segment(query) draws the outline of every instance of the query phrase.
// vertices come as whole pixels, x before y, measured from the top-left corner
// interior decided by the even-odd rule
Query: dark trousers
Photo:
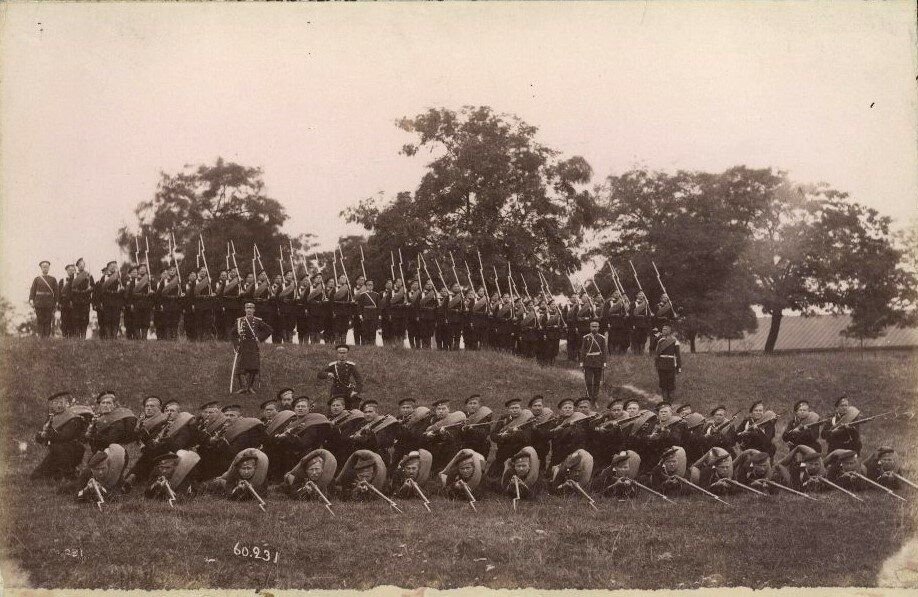
[[[575,327],[570,327],[567,336],[567,357],[569,361],[576,361],[578,360],[581,337]]]
[[[360,339],[360,344],[372,346],[375,345],[376,341],[379,319],[364,317],[362,320],[362,325]]]
[[[647,341],[649,330],[646,328],[640,328],[636,327],[632,329],[630,338],[631,344],[631,349],[633,354],[643,354]]]
[[[676,373],[675,369],[658,369],[659,385],[661,392],[664,398],[667,399],[671,397],[675,388],[675,379]]]
[[[399,316],[392,316],[390,319],[389,345],[401,347],[404,343],[406,328],[406,318]]]
[[[103,306],[101,311],[102,319],[100,326],[101,337],[107,339],[116,339],[120,330],[121,310],[119,306],[108,306]]]
[[[603,377],[603,367],[583,367],[585,384],[587,389],[587,394],[594,403],[596,402]]]
[[[48,307],[35,307],[36,317],[39,336],[44,338],[52,336],[54,309],[53,305]]]
[[[90,305],[88,304],[74,304],[72,308],[72,314],[73,336],[81,339],[85,339],[86,333],[89,323],[89,315]]]
[[[82,462],[86,446],[77,441],[64,441],[50,444],[48,453],[39,465],[30,475],[31,479],[42,478],[51,478],[56,479],[74,477],[77,468]]]
[[[60,325],[63,338],[64,337],[74,337],[73,310],[69,307],[64,307],[62,306],[60,310]]]

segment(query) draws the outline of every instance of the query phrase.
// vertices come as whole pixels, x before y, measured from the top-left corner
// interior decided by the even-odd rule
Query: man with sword
[[[245,305],[245,315],[237,319],[231,335],[235,353],[234,358],[230,384],[230,388],[232,392],[234,380],[238,379],[244,385],[236,392],[255,394],[252,386],[260,370],[260,358],[259,343],[267,339],[272,333],[272,328],[266,323],[255,315],[255,304],[248,301]]]

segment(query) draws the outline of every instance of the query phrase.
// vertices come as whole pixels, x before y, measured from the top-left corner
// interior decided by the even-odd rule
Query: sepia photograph
[[[732,595],[747,589],[880,595],[918,590],[918,11],[914,2],[661,2],[612,2],[88,3],[7,2],[0,5],[0,589],[14,595],[110,590],[204,595],[326,591],[422,596],[426,590],[643,591]]]

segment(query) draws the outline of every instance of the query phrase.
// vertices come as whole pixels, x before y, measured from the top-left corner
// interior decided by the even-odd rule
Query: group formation
[[[607,298],[594,281],[577,286],[569,276],[572,291],[565,305],[559,305],[545,277],[539,272],[540,287],[531,294],[525,279],[512,273],[487,279],[483,267],[476,285],[467,264],[465,281],[453,266],[453,281],[449,283],[438,262],[439,279],[431,277],[422,256],[410,279],[392,262],[391,277],[380,288],[362,273],[351,282],[341,257],[339,274],[337,253],[330,276],[325,268],[291,260],[287,269],[279,258],[280,270],[273,277],[253,258],[252,271],[242,274],[228,250],[227,266],[213,279],[206,261],[182,277],[176,260],[162,269],[157,280],[140,255],[138,243],[137,261],[124,274],[116,261],[109,262],[96,280],[87,270],[83,258],[65,267],[66,273],[59,281],[49,274],[51,263],[40,262],[41,273],[32,283],[29,299],[35,310],[39,336],[52,336],[56,310],[60,310],[60,328],[64,337],[86,338],[90,309],[96,310],[100,338],[147,339],[153,331],[157,339],[173,340],[182,332],[188,340],[228,340],[247,302],[255,304],[255,315],[269,326],[273,343],[343,343],[351,331],[355,344],[375,345],[380,334],[383,345],[404,346],[447,350],[491,348],[537,359],[541,364],[551,364],[557,359],[561,339],[566,339],[568,360],[575,361],[592,321],[597,321],[611,353],[644,353],[652,331],[676,319],[673,306],[665,290],[654,310],[642,290],[630,301],[619,281]]]
[[[544,493],[576,496],[594,508],[601,497],[627,501],[641,495],[668,501],[693,493],[728,505],[731,495],[783,493],[814,501],[821,492],[835,491],[862,502],[861,492],[872,489],[904,501],[899,491],[916,485],[900,473],[896,450],[884,446],[861,462],[861,425],[892,413],[865,416],[845,398],[837,400],[833,414],[820,418],[804,400],[797,403],[780,439],[790,448],[786,456],[776,461],[776,423],[781,417],[758,401],[742,414],[717,405],[706,417],[687,404],[660,403],[651,410],[634,400],[614,400],[598,413],[590,398],[560,400],[553,411],[541,396],[506,400],[501,416],[483,404],[479,394],[466,398],[462,410],[452,410],[450,400],[440,399],[425,407],[409,397],[398,401],[397,413],[381,413],[378,401],[368,399],[349,409],[354,393],[329,397],[326,412],[316,412],[315,402],[287,387],[260,405],[258,417],[236,404],[205,403],[189,413],[176,401],[147,396],[139,418],[110,391],[99,392],[93,407],[76,403],[66,391],[49,397],[50,415],[35,439],[50,449],[33,475],[71,483],[75,498],[100,507],[136,490],[148,499],[167,501],[172,506],[205,491],[232,500],[249,500],[264,510],[269,498],[317,501],[334,515],[333,500],[378,500],[397,511],[402,500],[419,500],[429,510],[432,494],[466,502],[473,510],[481,499],[508,499],[516,509],[519,500],[534,500]],[[138,444],[136,460],[131,464],[128,447]]]

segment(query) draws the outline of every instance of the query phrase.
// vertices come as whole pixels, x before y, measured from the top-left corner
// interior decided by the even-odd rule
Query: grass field
[[[875,586],[881,563],[914,534],[917,494],[905,505],[877,494],[868,494],[864,505],[833,494],[819,504],[787,496],[762,499],[735,497],[732,509],[700,499],[682,499],[675,505],[642,499],[633,503],[599,500],[597,513],[576,499],[546,498],[512,512],[509,500],[481,500],[478,515],[463,504],[434,499],[430,515],[417,503],[402,502],[405,515],[392,514],[383,504],[334,504],[337,519],[315,505],[270,498],[266,514],[251,506],[203,497],[174,509],[133,495],[100,513],[47,484],[31,485],[27,476],[43,454],[29,439],[45,420],[45,395],[66,388],[87,399],[91,392],[110,387],[136,411],[144,393],[179,399],[189,411],[207,399],[226,399],[231,351],[221,344],[41,341],[11,340],[0,349],[3,434],[2,557],[18,566],[32,586],[46,588],[367,588],[377,585],[452,587],[478,585],[496,588],[690,588],[702,586]],[[823,414],[842,391],[866,414],[915,403],[916,359],[912,353],[878,352],[772,356],[686,355],[677,398],[704,410],[719,402],[734,410],[760,398],[778,412],[804,396]],[[351,352],[365,376],[365,396],[378,398],[386,411],[401,397],[412,396],[426,402],[441,396],[459,399],[478,391],[493,409],[509,396],[546,395],[550,400],[582,394],[582,382],[562,368],[544,369],[514,357],[487,352],[451,354],[359,347]],[[240,399],[254,415],[257,403],[286,383],[313,397],[327,397],[327,385],[314,379],[316,370],[332,358],[330,349],[266,345],[263,351],[265,383],[259,396]],[[900,450],[916,470],[916,425],[897,420],[870,424],[862,430],[867,451],[885,442]],[[612,361],[606,382],[654,390],[657,383],[648,358],[626,357]],[[233,554],[235,545],[267,547],[279,554],[276,565]],[[26,452],[18,450],[19,441],[29,441]]]

